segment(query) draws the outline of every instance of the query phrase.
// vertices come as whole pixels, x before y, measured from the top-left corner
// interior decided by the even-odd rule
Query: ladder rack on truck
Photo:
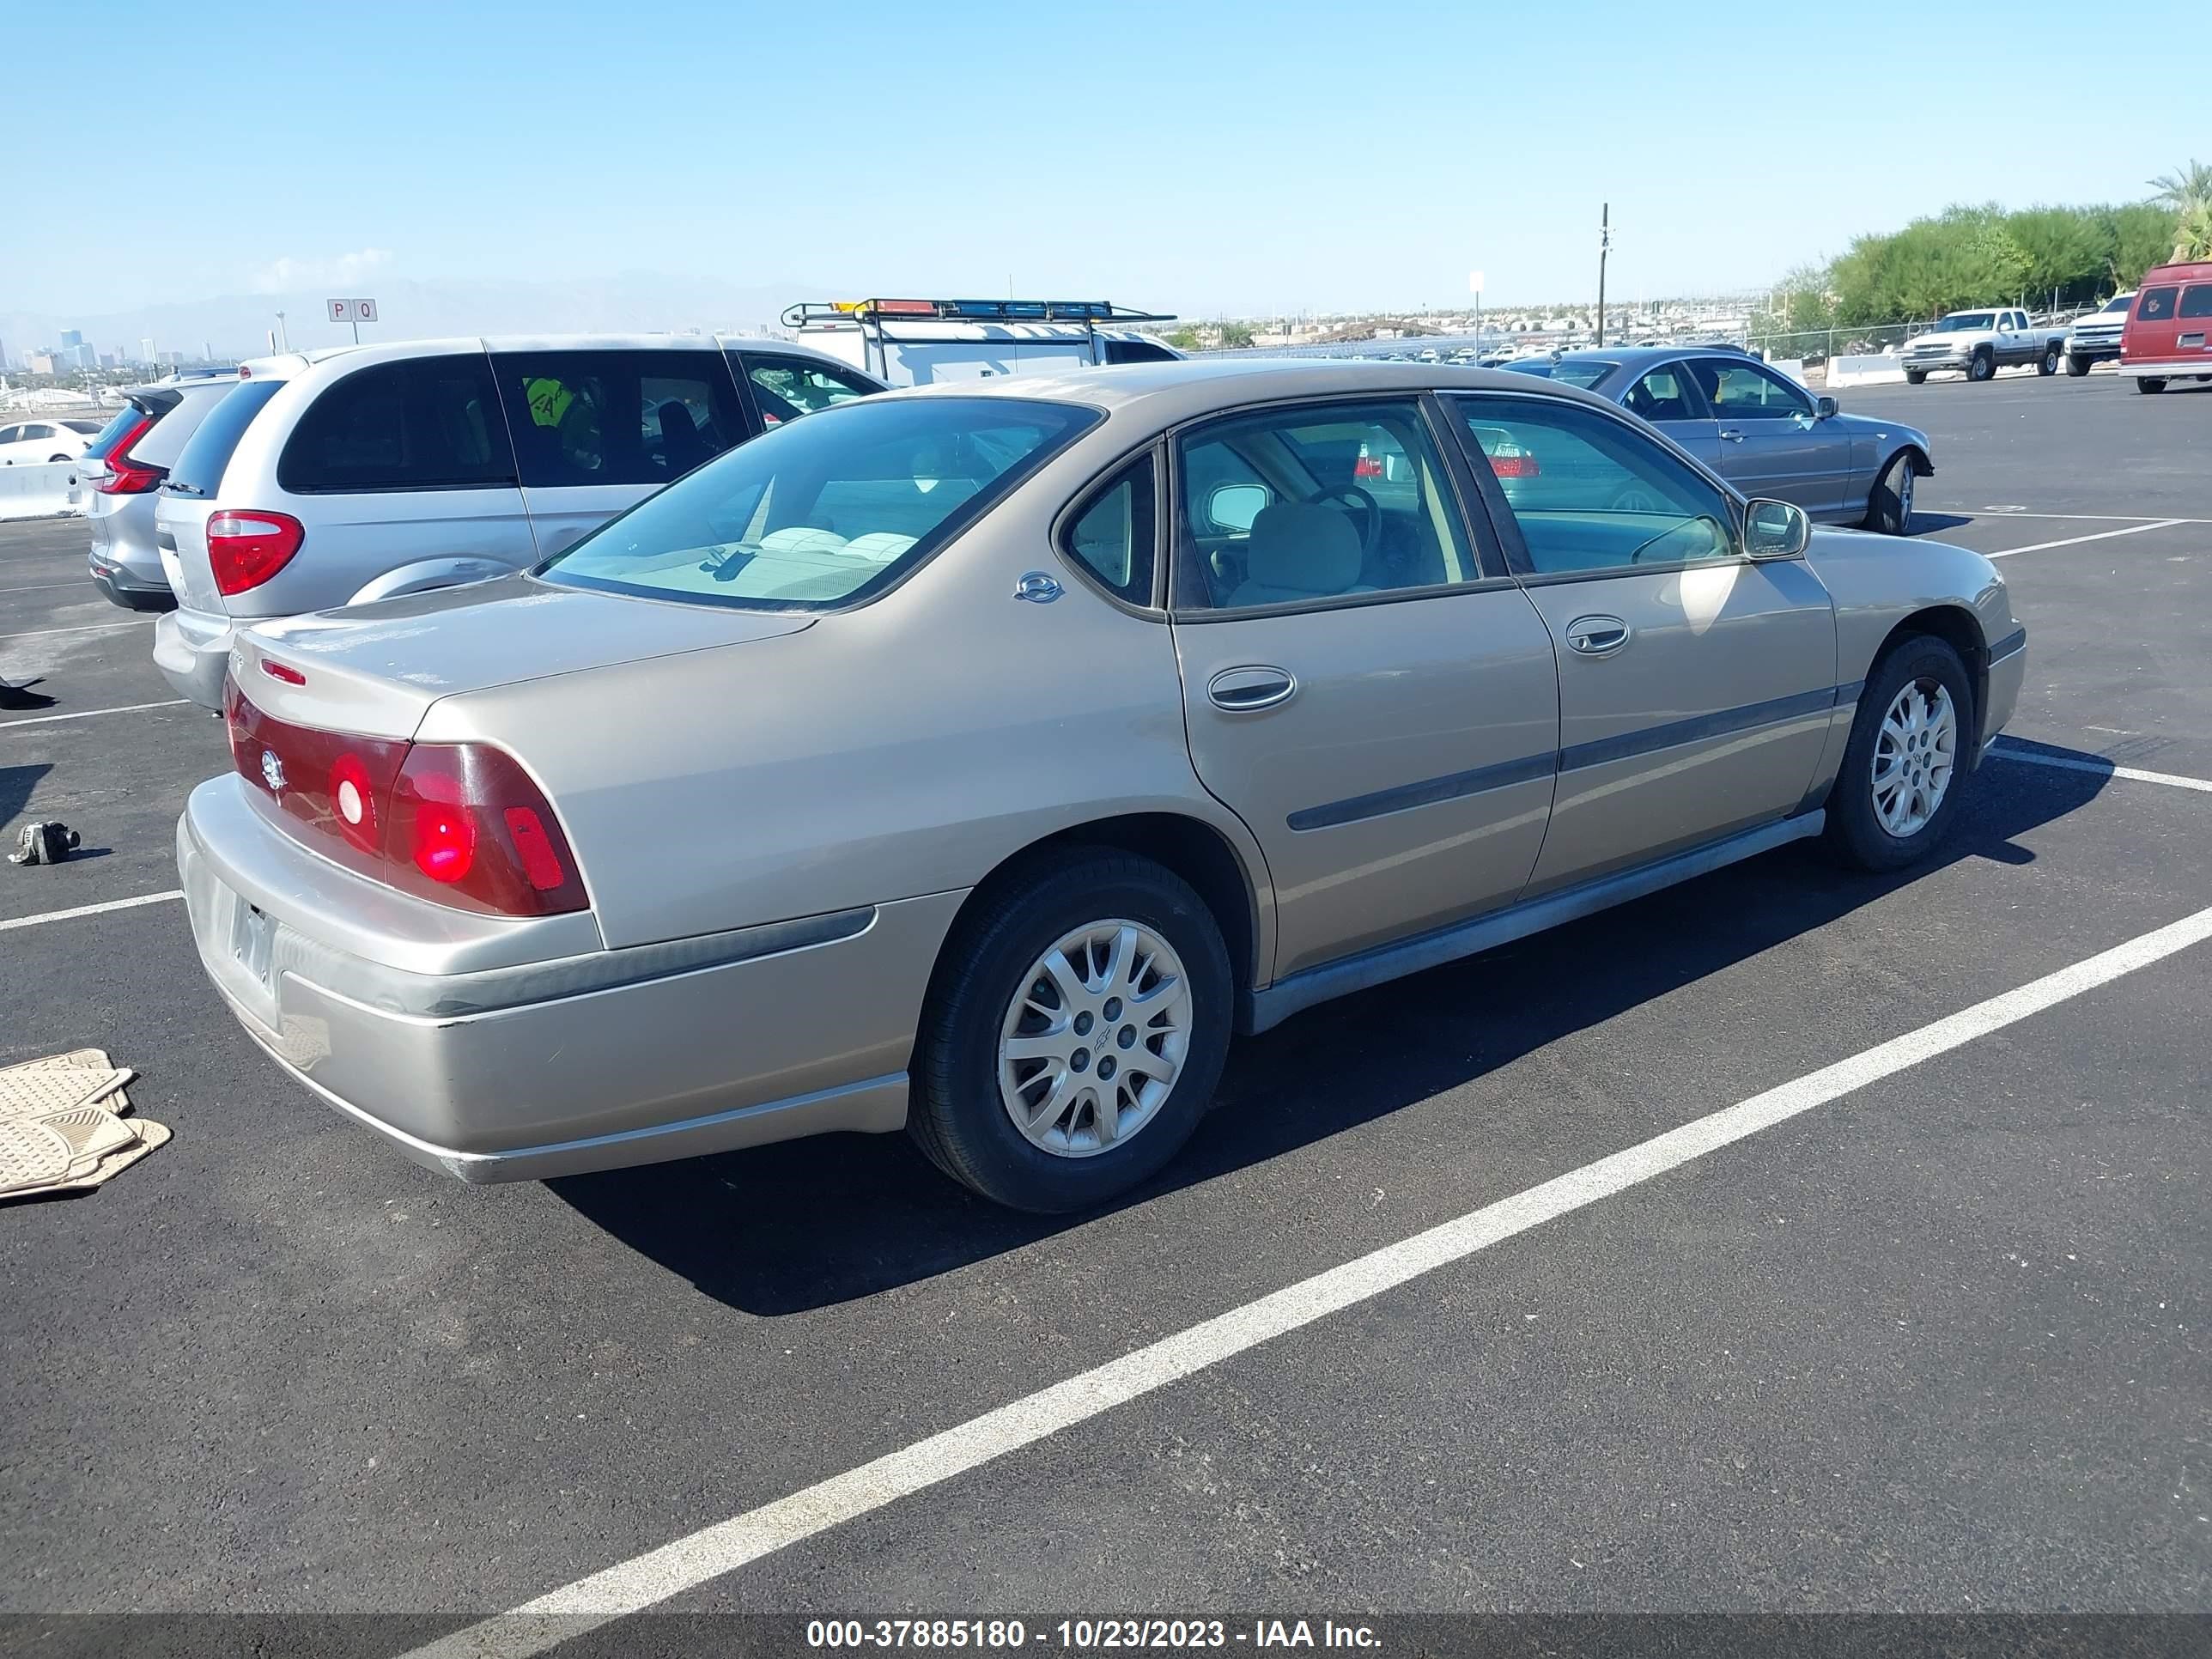
[[[1136,325],[1174,321],[1174,314],[1149,312],[1097,301],[879,299],[793,304],[781,314],[784,325],[839,356],[850,356],[840,343],[857,343],[861,349],[855,365],[892,384],[951,376],[945,348],[963,343],[1000,349],[995,356],[1007,359],[1054,357],[1091,363],[1173,357],[1181,354],[1135,333]],[[994,354],[979,349],[968,367],[984,375],[1012,371],[981,362]],[[905,348],[916,349],[916,361],[903,361]],[[914,370],[933,367],[939,372],[925,375]],[[918,361],[926,353],[934,364]]]

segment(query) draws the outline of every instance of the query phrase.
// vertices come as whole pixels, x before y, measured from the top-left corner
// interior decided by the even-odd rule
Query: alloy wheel
[[[1022,978],[1001,1025],[998,1071],[1001,1103],[1022,1135],[1040,1150],[1063,1158],[1090,1158],[1126,1143],[1156,1118],[1175,1086],[1190,1046],[1193,1008],[1187,973],[1173,948],[1149,928],[1127,920],[1109,919],[1070,931],[1039,956]]]
[[[1935,678],[1923,678],[1907,683],[1891,702],[1877,734],[1872,764],[1871,788],[1875,819],[1887,834],[1901,841],[1920,832],[1934,819],[1949,788],[1955,769],[1958,724],[1955,708],[1948,690]]]

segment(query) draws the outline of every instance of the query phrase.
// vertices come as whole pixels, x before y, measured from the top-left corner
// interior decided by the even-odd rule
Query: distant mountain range
[[[265,354],[278,310],[285,313],[285,337],[295,349],[351,343],[351,327],[328,321],[328,299],[368,296],[378,303],[379,322],[362,326],[362,343],[477,334],[684,331],[755,332],[774,325],[782,309],[795,301],[834,297],[821,286],[794,282],[751,286],[699,277],[636,273],[575,282],[414,281],[371,276],[342,295],[315,291],[234,295],[91,316],[0,311],[0,341],[18,368],[32,350],[58,345],[64,330],[76,330],[100,351],[137,354],[141,340],[153,338],[157,350],[198,355],[204,344],[222,359]]]

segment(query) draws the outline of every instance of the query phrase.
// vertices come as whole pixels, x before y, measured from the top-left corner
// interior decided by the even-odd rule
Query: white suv
[[[155,514],[156,542],[179,607],[155,624],[155,661],[182,695],[219,709],[234,625],[497,576],[538,563],[695,465],[782,421],[883,388],[879,381],[816,350],[774,341],[690,336],[450,339],[257,360],[193,434],[163,483]]]

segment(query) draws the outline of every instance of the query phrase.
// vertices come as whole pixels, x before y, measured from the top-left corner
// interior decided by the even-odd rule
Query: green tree
[[[2101,215],[2110,226],[2112,240],[2108,275],[2114,292],[2134,287],[2147,270],[2168,259],[2177,240],[2177,216],[2173,210],[2152,203],[2141,203],[2106,209]]]
[[[2032,302],[2086,303],[2101,296],[2112,265],[2112,238],[2111,228],[2096,210],[2066,207],[2035,207],[2007,216],[2003,228],[2027,261],[2024,283]]]
[[[2205,256],[2203,242],[2206,232],[2212,229],[2212,166],[2191,159],[2185,167],[2148,181],[2156,193],[2153,200],[2173,211],[2176,221],[2176,240],[2171,257],[2176,262]]]
[[[1200,337],[1195,327],[1187,325],[1178,328],[1163,337],[1165,343],[1179,350],[1192,351],[1200,349]]]
[[[1254,343],[1254,331],[1249,325],[1239,322],[1224,321],[1218,325],[1222,348],[1249,348]]]

